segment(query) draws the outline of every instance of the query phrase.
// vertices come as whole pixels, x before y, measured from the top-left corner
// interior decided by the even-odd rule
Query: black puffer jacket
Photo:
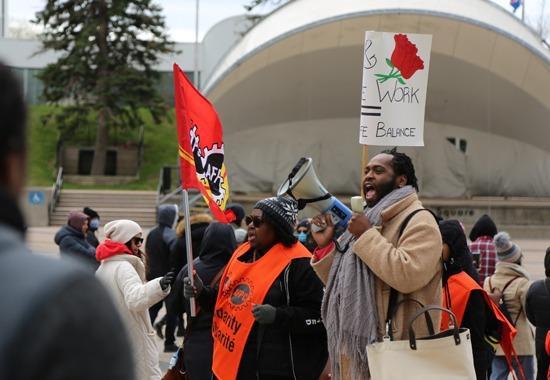
[[[537,380],[546,379],[546,375],[550,364],[550,359],[545,350],[545,338],[547,333],[550,329],[550,278],[537,281],[532,284],[529,289],[526,298],[526,304],[525,308],[528,319],[536,328],[535,340],[537,360]]]
[[[260,373],[260,380],[264,376],[277,376],[285,378],[300,380],[317,380],[325,365],[328,357],[326,332],[320,316],[320,310],[323,293],[323,285],[313,271],[308,258],[293,259],[275,281],[269,290],[262,304],[269,304],[277,308],[275,323],[268,325],[261,325],[254,323],[252,330],[247,340],[241,360],[237,378],[245,380],[256,379],[256,374]],[[199,298],[201,307],[213,310],[215,304],[218,288],[205,287]],[[242,257],[246,261],[247,255]]]
[[[171,251],[176,241],[176,234],[173,227],[177,217],[177,208],[173,205],[160,205],[158,212],[158,225],[150,231],[147,237],[145,250],[146,256],[146,277],[148,281],[158,277],[162,277],[171,269],[170,264],[170,257]]]
[[[100,266],[95,257],[96,250],[93,246],[89,244],[82,232],[77,230],[71,226],[64,224],[56,234],[54,238],[55,243],[59,246],[61,255],[69,255],[74,258],[83,262],[95,270]]]

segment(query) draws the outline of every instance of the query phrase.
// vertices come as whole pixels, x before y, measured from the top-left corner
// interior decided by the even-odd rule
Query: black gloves
[[[266,304],[262,305],[253,305],[252,312],[256,321],[260,324],[266,325],[267,324],[271,324],[275,322],[276,316],[276,309],[273,305]]]
[[[169,271],[171,272],[166,273],[166,275],[161,278],[160,283],[162,290],[166,290],[174,281],[176,276],[174,271]]]
[[[194,282],[194,287],[192,284],[191,286],[191,281],[189,277],[185,277],[183,281],[184,285],[183,292],[184,296],[186,299],[195,298],[199,296],[202,291],[204,287],[203,283],[199,276],[195,273],[194,274],[193,278]]]

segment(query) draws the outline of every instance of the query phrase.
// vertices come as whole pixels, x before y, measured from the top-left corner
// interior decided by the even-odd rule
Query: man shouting
[[[328,344],[331,357],[333,380],[369,379],[366,346],[389,336],[396,340],[408,339],[407,323],[420,306],[415,302],[405,302],[398,305],[403,299],[412,299],[424,304],[441,305],[441,261],[442,243],[438,225],[433,215],[422,207],[417,195],[418,187],[413,164],[408,156],[393,149],[375,156],[364,169],[363,189],[366,206],[364,214],[354,214],[345,233],[334,243],[334,226],[329,215],[320,215],[314,218],[314,224],[324,229],[312,234],[319,247],[314,254],[312,261],[313,268],[326,286],[322,313],[328,336]],[[428,331],[424,323],[419,322],[414,325],[417,336],[427,335]],[[392,317],[392,331],[386,331],[387,320]],[[434,316],[434,326],[439,326],[439,316]]]

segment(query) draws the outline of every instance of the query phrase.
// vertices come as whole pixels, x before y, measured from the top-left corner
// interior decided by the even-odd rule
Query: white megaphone
[[[320,182],[314,170],[311,158],[301,158],[292,170],[288,177],[279,188],[277,193],[278,197],[286,194],[294,198],[298,203],[298,209],[302,209],[309,205],[322,213],[330,213],[335,224],[342,227],[346,228],[353,212],[340,201],[330,194]]]

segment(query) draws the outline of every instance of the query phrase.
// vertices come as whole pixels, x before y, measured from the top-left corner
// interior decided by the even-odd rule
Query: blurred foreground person
[[[197,274],[194,278],[194,287],[187,277],[184,281],[184,294],[186,298],[197,297],[201,307],[212,312],[214,316],[212,333],[214,342],[212,368],[215,378],[222,380],[249,379],[265,380],[286,379],[317,380],[325,366],[328,356],[325,330],[320,318],[320,310],[323,291],[322,285],[309,264],[311,255],[293,236],[296,220],[297,206],[296,201],[281,197],[272,197],[257,202],[251,215],[246,217],[248,228],[248,242],[237,248],[223,274],[218,286],[206,286]]]
[[[196,318],[190,318],[190,303],[183,296],[183,280],[187,275],[187,265],[179,273],[174,284],[173,290],[170,295],[168,304],[173,308],[178,315],[187,314],[188,323],[184,340],[183,354],[185,367],[191,379],[196,380],[210,380],[212,376],[212,355],[213,351],[212,324],[213,315],[211,311],[199,308]],[[212,286],[217,286],[223,270],[227,264],[237,246],[233,228],[228,225],[217,223],[212,223],[206,229],[198,257],[194,261],[194,269],[203,283]]]
[[[106,291],[89,270],[70,259],[55,260],[31,253],[24,243],[25,224],[17,203],[23,191],[26,162],[26,112],[19,84],[6,66],[0,63],[0,150],[0,311],[0,379],[13,380],[95,380],[99,379],[134,380],[134,367],[125,330],[118,314]]]
[[[145,269],[140,248],[143,242],[141,226],[130,220],[116,220],[106,224],[104,228],[106,239],[97,249],[97,259],[102,262],[96,273],[97,277],[101,279],[111,293],[120,312],[124,319],[131,341],[139,380],[155,380],[160,379],[162,375],[159,366],[159,354],[155,338],[155,334],[149,317],[148,310],[151,306],[163,300],[168,294],[175,275],[172,271],[163,276],[146,282]]]
[[[59,246],[61,255],[69,255],[88,264],[95,271],[99,265],[95,257],[96,249],[87,241],[86,236],[88,232],[88,216],[82,212],[78,211],[71,211],[69,214],[67,224],[61,227],[54,237],[54,241]]]

